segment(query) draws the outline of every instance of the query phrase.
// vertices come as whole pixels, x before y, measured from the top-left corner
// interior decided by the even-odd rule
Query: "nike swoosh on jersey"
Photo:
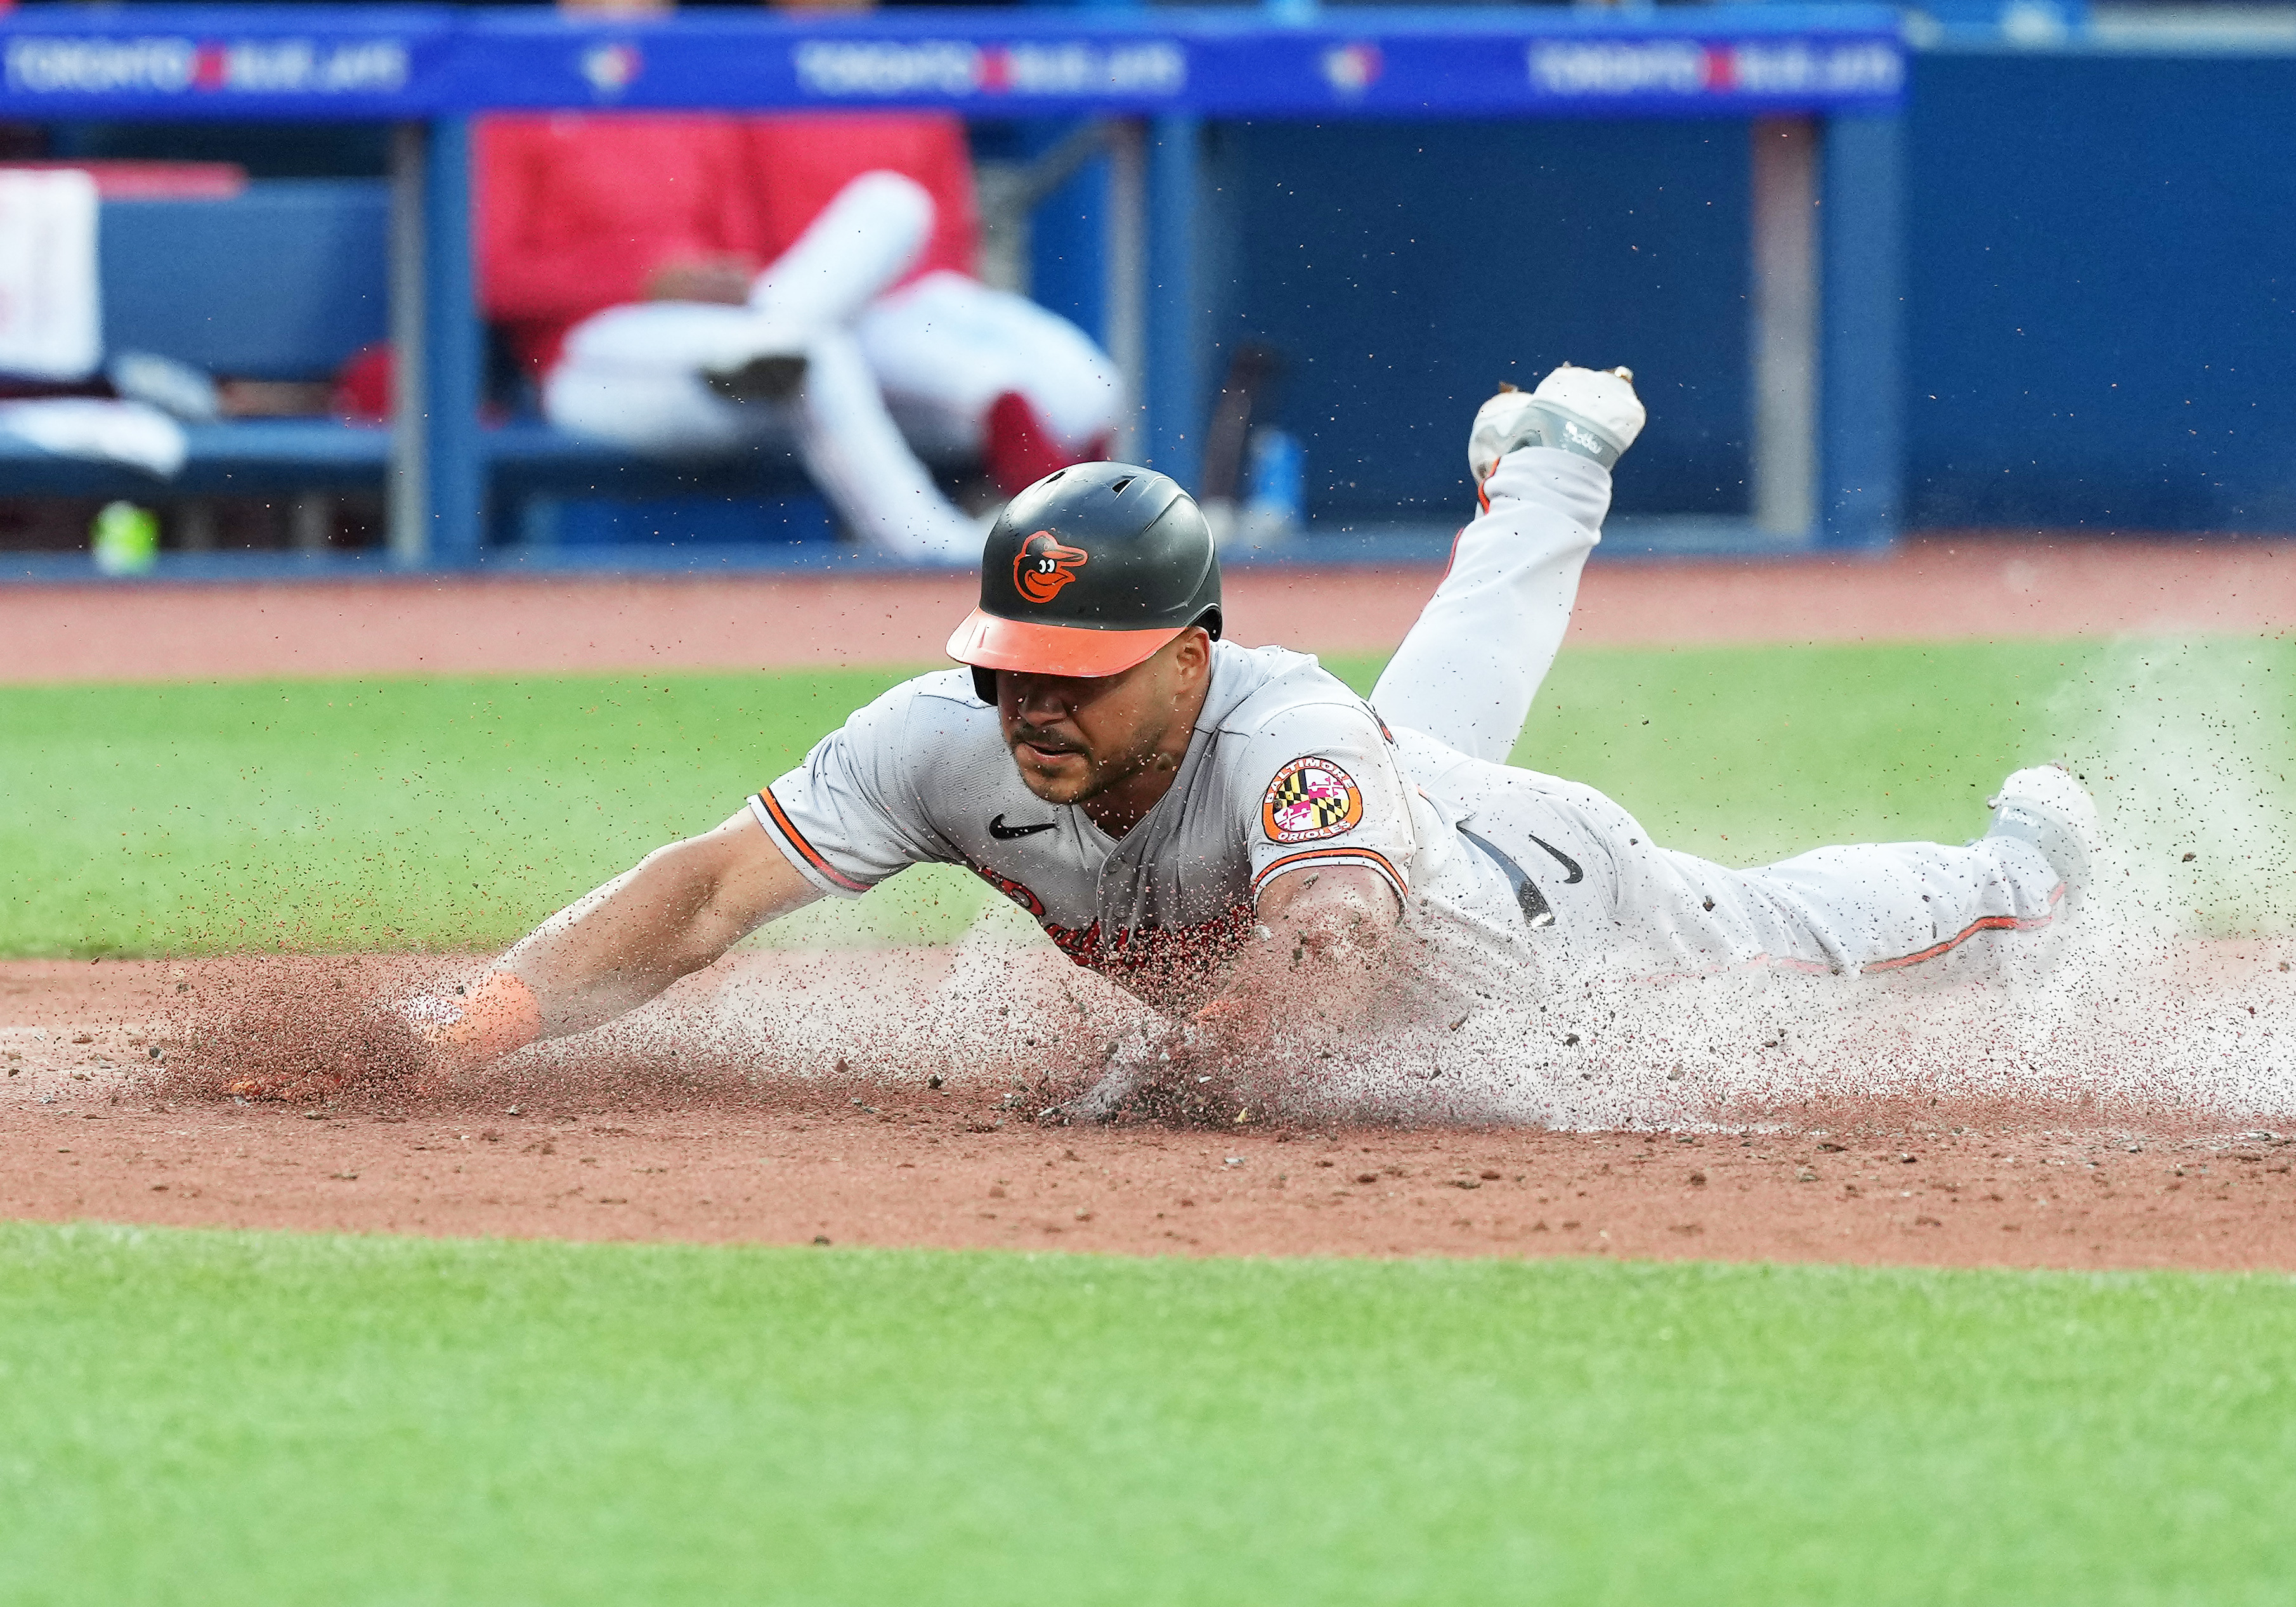
[[[1536,835],[1526,832],[1529,839],[1556,860],[1568,873],[1565,884],[1574,884],[1583,881],[1583,870],[1578,863]]]
[[[1494,861],[1507,879],[1529,927],[1535,930],[1554,924],[1556,917],[1537,886],[1505,851],[1463,824],[1456,828],[1459,835]]]
[[[995,839],[1007,840],[1054,829],[1057,822],[1048,822],[1016,826],[1006,826],[1004,816],[1001,812],[989,822],[989,832]]]

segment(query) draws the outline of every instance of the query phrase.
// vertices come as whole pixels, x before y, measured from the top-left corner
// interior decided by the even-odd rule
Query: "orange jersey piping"
[[[1866,973],[1903,968],[1940,957],[1974,936],[1986,931],[2032,931],[2047,927],[2054,921],[2056,907],[2067,889],[2061,882],[2049,893],[2049,913],[2033,917],[1995,915],[1980,917],[1951,938],[1909,955],[1866,963],[1860,969]]]
[[[1305,850],[1288,855],[1271,863],[1254,876],[1251,888],[1255,898],[1263,885],[1275,875],[1306,862],[1318,860],[1348,861],[1370,864],[1391,881],[1399,898],[1407,896],[1407,884],[1390,862],[1374,849],[1359,846]]]
[[[856,881],[838,871],[798,830],[767,788],[755,793],[755,800],[762,805],[777,833],[809,865],[837,886],[856,893],[870,891],[867,884]]]

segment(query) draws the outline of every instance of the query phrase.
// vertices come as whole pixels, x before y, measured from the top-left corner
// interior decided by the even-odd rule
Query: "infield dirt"
[[[638,1058],[609,1047],[525,1064],[424,1095],[391,1086],[309,1103],[249,1103],[184,1093],[164,1075],[201,994],[247,986],[249,961],[20,963],[0,967],[7,1077],[0,1086],[0,1212],[19,1218],[434,1234],[1078,1250],[1139,1254],[1583,1255],[2072,1267],[2296,1268],[2296,1140],[2184,1112],[2070,1110],[1981,1099],[1803,1106],[1766,1120],[1683,1132],[1556,1132],[1534,1127],[1053,1128],[1029,1125],[1004,1068],[941,1078],[878,1065],[759,1072],[695,1032],[678,1052]],[[699,1022],[726,986],[931,985],[950,963],[945,950],[832,955],[758,955],[664,1003]],[[315,996],[344,979],[355,992],[439,964],[437,959],[258,962]]]
[[[530,1054],[458,1087],[409,1084],[384,1034],[345,1042],[300,1027],[449,962],[392,958],[0,963],[0,1213],[20,1218],[420,1234],[1078,1249],[1136,1253],[1605,1255],[2089,1267],[2296,1268],[2296,1144],[2238,1112],[2287,1105],[2146,1102],[2192,1056],[2237,1094],[2264,1038],[2296,1029],[2296,981],[2260,953],[2202,956],[2203,989],[2168,969],[2113,1006],[2120,1102],[2021,1096],[2001,1046],[1954,1037],[1988,1025],[1981,1004],[1939,1019],[1900,1060],[1980,1069],[1936,1094],[1900,1076],[1867,1098],[1773,1078],[1775,1108],[1716,1109],[1669,1132],[1581,1118],[1560,1131],[1531,1121],[1200,1130],[1036,1127],[1012,1064],[948,1051],[905,1065],[898,1030],[958,959],[946,950],[746,955],[677,988],[657,1010],[687,1013],[683,1030]],[[0,594],[0,680],[914,661],[931,660],[970,582],[939,577],[863,584],[497,582],[445,586],[21,588]],[[2276,631],[2296,618],[2296,570],[2284,545],[1971,544],[1915,543],[1883,562],[1610,567],[1591,572],[1572,642],[1834,640],[2177,629]],[[1368,571],[1239,576],[1239,635],[1332,649],[1391,645],[1436,578]],[[725,993],[839,1004],[799,1013],[817,1030],[766,1043],[714,1031]],[[287,1103],[242,1103],[227,1092],[239,1062],[259,1071],[321,1072]],[[896,1028],[848,1055],[836,1042],[857,1012]],[[357,1095],[326,1091],[347,1069]]]

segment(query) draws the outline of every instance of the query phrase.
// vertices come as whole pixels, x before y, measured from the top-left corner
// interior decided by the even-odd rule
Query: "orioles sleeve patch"
[[[1342,834],[1360,824],[1363,811],[1362,795],[1357,783],[1346,771],[1326,758],[1310,756],[1292,760],[1278,772],[1264,794],[1262,826],[1269,840],[1283,843],[1314,841]]]

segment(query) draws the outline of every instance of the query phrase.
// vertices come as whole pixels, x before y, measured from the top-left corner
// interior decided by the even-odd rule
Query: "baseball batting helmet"
[[[1068,466],[1035,483],[1010,500],[987,538],[982,562],[980,604],[951,635],[948,655],[973,668],[975,685],[985,702],[995,702],[994,670],[1003,668],[1048,675],[1096,677],[1117,674],[1146,660],[1183,630],[1201,624],[1216,639],[1220,632],[1220,576],[1214,544],[1201,509],[1168,475],[1115,462]]]

